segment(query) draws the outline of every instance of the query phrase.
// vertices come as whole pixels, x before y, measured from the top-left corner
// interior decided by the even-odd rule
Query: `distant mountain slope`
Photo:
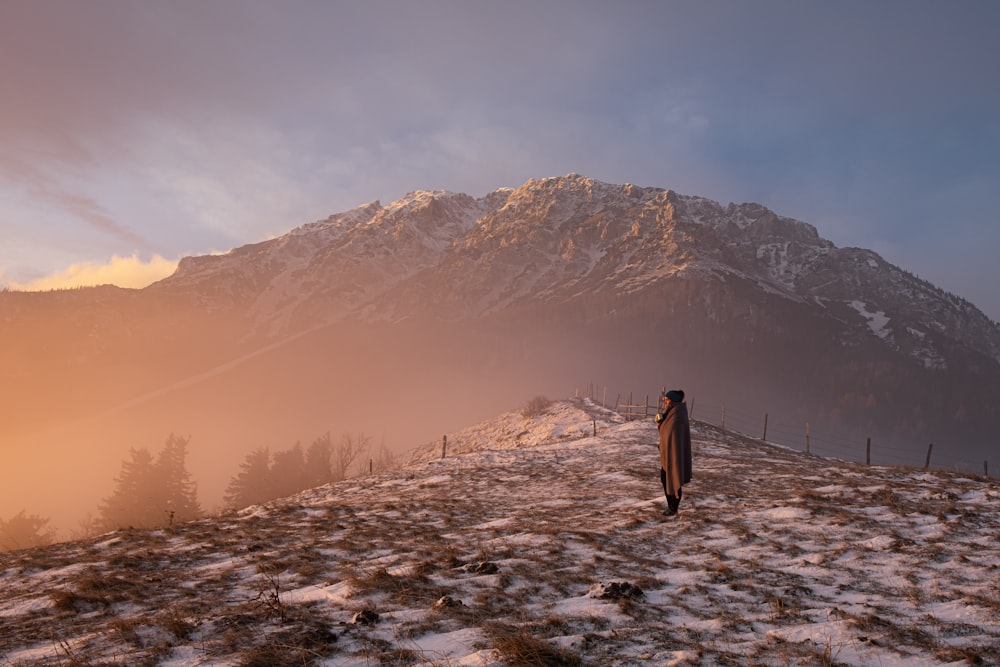
[[[694,424],[695,469],[678,517],[664,518],[652,421],[626,422],[588,402],[559,402],[532,420],[509,412],[449,435],[468,452],[319,488],[235,513],[153,531],[124,530],[83,541],[0,555],[1,664],[32,666],[75,664],[153,664],[189,667],[212,664],[291,666],[514,664],[583,665],[791,664],[900,665],[997,664],[1000,659],[1000,602],[991,583],[1000,564],[1000,491],[995,483],[948,473],[861,466],[820,459],[730,434],[698,422]],[[518,433],[555,435],[555,442],[529,447],[515,445]],[[580,427],[596,421],[597,436]]]
[[[862,448],[867,438],[914,461],[934,443],[934,465],[980,470],[995,453],[1000,420],[1000,329],[976,308],[864,249],[836,247],[813,227],[752,203],[727,205],[661,188],[610,184],[573,174],[496,190],[482,197],[439,191],[417,191],[389,204],[373,202],[224,254],[183,259],[175,274],[143,290],[100,288],[41,294],[0,292],[0,402],[7,410],[0,424],[0,467],[20,470],[9,487],[0,489],[0,516],[12,516],[24,506],[48,516],[57,495],[46,487],[72,488],[81,473],[88,477],[73,505],[93,507],[131,446],[158,447],[172,431],[190,435],[201,487],[210,507],[242,456],[258,446],[279,450],[329,431],[366,431],[396,450],[437,439],[449,429],[539,394],[566,395],[589,383],[655,395],[663,386],[683,387],[702,409],[769,415]]]
[[[185,291],[219,307],[248,309],[253,320],[277,327],[310,326],[350,314],[393,319],[429,314],[465,320],[526,303],[569,304],[608,292],[625,297],[677,279],[707,283],[733,281],[746,284],[755,291],[825,310],[855,337],[876,335],[889,348],[911,356],[929,368],[944,368],[961,347],[1000,363],[1000,329],[975,307],[890,264],[871,251],[835,247],[808,224],[780,216],[757,204],[727,205],[662,189],[609,184],[573,174],[564,177],[530,180],[517,189],[504,188],[479,199],[447,192],[415,192],[385,207],[376,202],[301,228],[277,239],[233,250],[225,255],[184,259],[177,272],[150,290]]]
[[[865,249],[836,247],[809,224],[779,215],[758,204],[722,204],[660,188],[608,184],[572,173],[564,177],[529,180],[517,189],[503,188],[480,198],[445,192],[414,192],[386,207],[376,202],[299,229],[273,241],[183,263],[177,273],[147,291],[202,300],[212,294],[212,307],[246,318],[248,336],[275,336],[331,322],[445,322],[468,338],[488,339],[496,357],[537,361],[556,357],[575,358],[582,372],[628,388],[679,382],[716,404],[739,399],[754,411],[771,410],[854,439],[867,437],[920,448],[925,440],[945,442],[952,461],[980,458],[1000,421],[1000,328],[971,304],[920,279]]]

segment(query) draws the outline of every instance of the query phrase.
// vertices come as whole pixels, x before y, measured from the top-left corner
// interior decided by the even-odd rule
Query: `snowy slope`
[[[1000,490],[995,482],[944,473],[851,465],[807,456],[695,423],[695,476],[676,519],[665,518],[656,472],[655,427],[651,422],[627,422],[588,401],[558,402],[534,420],[510,413],[450,435],[455,450],[442,460],[430,444],[419,457],[429,459],[388,473],[323,487],[274,503],[159,531],[121,531],[90,540],[0,556],[0,665],[272,665],[808,665],[932,666],[1000,663]]]

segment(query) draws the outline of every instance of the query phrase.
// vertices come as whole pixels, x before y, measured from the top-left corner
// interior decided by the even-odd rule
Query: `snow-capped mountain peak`
[[[871,251],[836,247],[808,223],[783,217],[756,203],[722,205],[702,197],[683,195],[661,188],[609,184],[576,174],[529,180],[517,188],[500,188],[480,198],[442,190],[414,191],[385,206],[376,201],[299,228],[285,236],[215,256],[186,259],[159,288],[192,290],[215,305],[248,308],[256,330],[278,333],[314,320],[332,321],[352,313],[375,319],[399,319],[425,313],[444,318],[477,317],[537,302],[554,306],[609,293],[638,295],[672,280],[694,280],[717,286],[732,281],[753,286],[758,293],[827,310],[851,326],[852,336],[873,334],[883,343],[932,367],[947,365],[946,344],[936,342],[945,331],[961,329],[965,344],[995,360],[1000,360],[1000,338],[996,325],[971,306],[896,268]],[[855,303],[867,303],[865,312],[882,312],[884,321],[876,334]]]

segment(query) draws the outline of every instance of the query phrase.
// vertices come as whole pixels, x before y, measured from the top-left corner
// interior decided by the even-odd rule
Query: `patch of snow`
[[[848,303],[866,320],[870,329],[875,335],[884,340],[891,336],[891,330],[887,327],[890,319],[883,311],[876,311],[872,312],[868,311],[866,304],[861,301],[855,300]]]

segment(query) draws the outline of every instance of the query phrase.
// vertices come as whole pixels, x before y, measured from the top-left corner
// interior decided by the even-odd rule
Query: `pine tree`
[[[111,496],[103,500],[99,509],[100,517],[97,523],[104,531],[127,527],[148,528],[160,527],[197,518],[201,513],[194,484],[186,467],[188,440],[172,434],[156,459],[144,448],[130,448],[130,459],[123,461],[121,472],[115,480],[115,488]]]
[[[193,481],[186,467],[187,449],[190,440],[171,434],[157,459],[154,469],[154,475],[156,482],[157,499],[165,515],[168,523],[190,521],[201,515],[201,510],[197,497],[196,485]]]
[[[333,477],[331,468],[334,450],[329,432],[314,440],[306,452],[304,466],[305,488],[314,488],[332,481]]]
[[[296,443],[291,449],[275,453],[270,473],[271,488],[272,498],[291,496],[305,488],[305,457],[300,443]]]
[[[130,458],[122,463],[121,471],[115,481],[115,488],[111,496],[103,500],[99,509],[99,524],[103,530],[110,530],[126,527],[150,527],[162,524],[162,514],[158,508],[158,495],[155,491],[153,458],[147,449],[132,447],[130,451]]]
[[[270,454],[268,448],[258,448],[247,455],[240,465],[240,470],[237,475],[230,480],[224,495],[225,505],[230,508],[237,509],[260,503],[271,499],[270,490]]]

